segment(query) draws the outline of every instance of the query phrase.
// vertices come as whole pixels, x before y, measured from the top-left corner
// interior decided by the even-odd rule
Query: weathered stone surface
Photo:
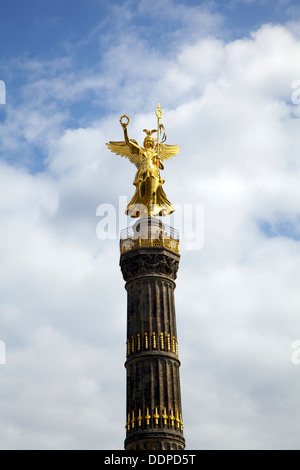
[[[172,280],[176,280],[180,256],[164,248],[139,248],[141,249],[136,249],[122,255],[121,257],[120,264],[123,276],[125,281],[129,281],[134,278],[152,275],[156,275],[166,277]]]
[[[121,255],[120,264],[123,276],[126,282],[127,298],[127,359],[125,365],[127,372],[127,416],[125,449],[148,449],[153,450],[184,449],[185,444],[183,433],[179,369],[180,363],[178,357],[176,321],[174,295],[175,284],[179,263],[180,256],[164,248],[139,248]]]

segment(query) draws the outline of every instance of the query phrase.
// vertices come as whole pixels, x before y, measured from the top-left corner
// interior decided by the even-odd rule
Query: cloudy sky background
[[[0,105],[0,339],[6,343],[6,365],[0,365],[0,449],[122,449],[125,436],[125,385],[126,293],[119,267],[119,231],[128,224],[124,215],[117,221],[117,239],[98,239],[96,231],[101,217],[96,214],[99,204],[113,204],[117,215],[125,209],[118,202],[132,197],[135,166],[107,151],[106,141],[123,139],[119,118],[125,113],[131,117],[129,135],[142,143],[143,129],[156,127],[155,109],[160,100],[169,143],[181,146],[180,154],[165,164],[165,193],[175,205],[187,204],[195,213],[197,204],[204,208],[203,247],[190,250],[183,229],[180,267],[175,294],[180,357],[184,429],[188,449],[300,449],[300,365],[292,363],[292,343],[300,338],[299,314],[300,304],[300,93],[300,9],[296,0],[227,1],[134,0],[105,2],[101,0],[1,0],[0,79],[6,83],[6,104]],[[166,216],[165,223],[170,224],[176,220]]]

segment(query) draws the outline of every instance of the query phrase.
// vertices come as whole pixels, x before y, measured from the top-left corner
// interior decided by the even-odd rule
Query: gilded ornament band
[[[178,254],[179,254],[179,240],[176,240],[170,237],[156,238],[149,238],[151,239],[139,237],[134,239],[133,238],[121,239],[120,242],[120,248],[121,254],[125,253],[132,250],[142,247],[163,247],[168,249]]]
[[[127,339],[126,356],[127,357],[138,352],[152,350],[158,350],[163,351],[170,352],[178,356],[178,341],[176,337],[162,332],[159,333],[153,332],[151,337],[148,332],[145,332],[144,335],[138,334]]]
[[[137,416],[135,416],[135,412],[133,409],[127,416],[127,421],[125,427],[128,433],[130,432],[134,432],[135,430],[146,429],[152,425],[154,427],[165,427],[176,430],[182,432],[184,428],[182,418],[182,414],[177,410],[170,409],[168,415],[166,406],[159,411],[159,407],[155,407],[152,411],[152,417],[149,411],[149,407],[147,407],[144,416],[140,407]]]

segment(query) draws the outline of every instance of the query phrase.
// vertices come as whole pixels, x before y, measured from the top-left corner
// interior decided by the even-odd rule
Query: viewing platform
[[[120,236],[120,251],[122,255],[127,252],[142,247],[147,248],[163,247],[179,255],[179,231],[163,223],[158,219],[151,217],[146,217],[141,219],[140,219],[133,225],[122,230]]]

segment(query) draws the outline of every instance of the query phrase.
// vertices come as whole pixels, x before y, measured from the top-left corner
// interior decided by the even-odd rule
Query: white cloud
[[[269,238],[259,224],[260,220],[275,224],[283,215],[296,226],[299,213],[299,156],[297,108],[291,103],[292,81],[300,77],[298,40],[286,27],[267,25],[252,33],[250,37],[229,43],[212,37],[184,41],[185,27],[180,47],[176,46],[171,56],[163,57],[144,40],[138,42],[140,30],[113,44],[102,57],[102,71],[91,69],[86,72],[85,90],[106,88],[105,105],[112,105],[114,114],[92,122],[87,127],[69,128],[63,122],[69,111],[62,112],[58,103],[53,102],[53,114],[44,120],[42,113],[47,95],[47,80],[40,84],[39,113],[26,103],[1,130],[8,140],[1,144],[7,149],[14,136],[17,148],[23,131],[27,142],[39,145],[45,136],[46,170],[36,174],[5,164],[1,165],[1,298],[2,339],[7,343],[7,366],[1,366],[5,386],[1,393],[1,448],[121,448],[124,436],[125,404],[125,371],[123,367],[126,323],[126,294],[118,265],[118,240],[101,241],[96,238],[96,208],[101,202],[116,203],[119,195],[132,195],[135,168],[126,160],[109,153],[104,142],[123,139],[118,119],[124,112],[130,115],[129,135],[141,141],[143,128],[154,123],[157,101],[161,100],[169,143],[181,145],[180,153],[165,164],[166,192],[172,203],[205,204],[205,244],[200,252],[183,252],[175,293],[180,351],[185,434],[188,448],[299,448],[298,368],[290,362],[290,343],[298,338],[299,242],[284,233]],[[54,85],[59,97],[72,102],[84,74],[72,80],[68,90],[66,78],[73,76],[68,69]],[[195,11],[182,6],[171,14],[182,14],[182,22],[186,24]],[[32,112],[21,130],[20,121],[28,107]],[[33,85],[26,88],[25,96],[32,96]],[[142,1],[140,15],[149,7]]]

